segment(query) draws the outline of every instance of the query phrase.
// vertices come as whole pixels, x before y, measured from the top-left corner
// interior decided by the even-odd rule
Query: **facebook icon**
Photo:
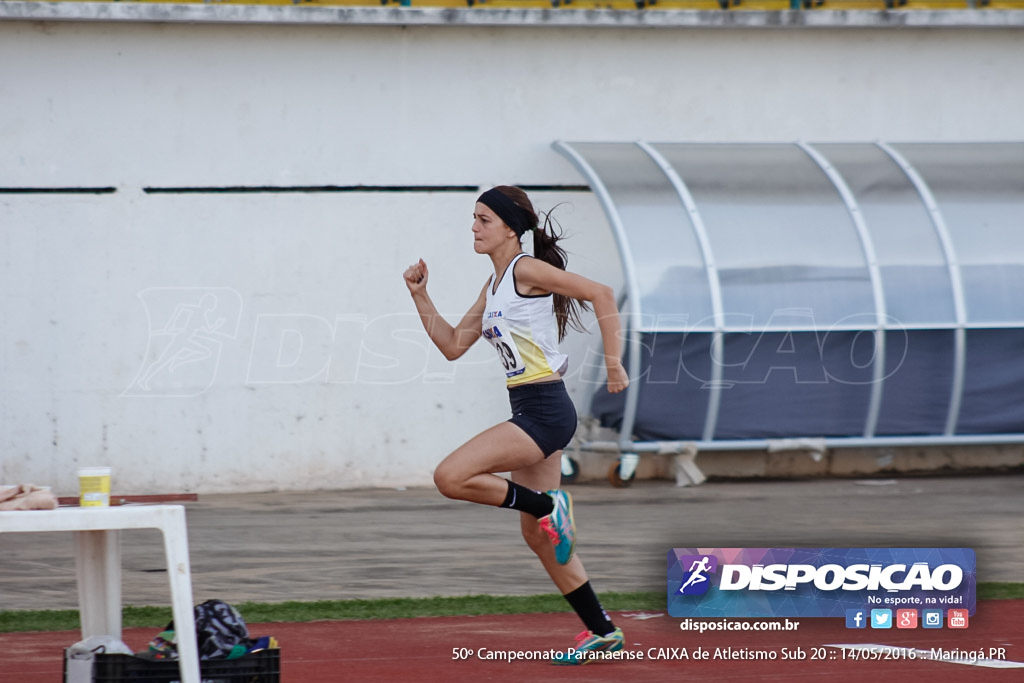
[[[846,627],[849,628],[861,629],[866,628],[866,611],[862,609],[846,609]]]

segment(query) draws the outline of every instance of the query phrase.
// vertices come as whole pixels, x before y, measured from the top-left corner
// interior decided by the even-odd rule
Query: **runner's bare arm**
[[[630,382],[621,361],[622,349],[621,321],[612,288],[579,275],[555,267],[538,259],[520,259],[515,268],[516,285],[520,293],[534,295],[552,292],[591,303],[598,321],[604,347],[605,361],[608,377],[608,392],[616,393],[625,389]]]
[[[403,277],[409,289],[425,330],[434,344],[448,360],[454,360],[462,356],[482,334],[481,323],[486,301],[485,284],[475,302],[455,327],[454,327],[441,316],[426,291],[428,272],[425,262],[421,259],[406,270]]]

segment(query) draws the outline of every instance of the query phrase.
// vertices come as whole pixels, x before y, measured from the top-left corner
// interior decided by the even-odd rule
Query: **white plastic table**
[[[189,555],[184,506],[177,505],[125,505],[105,508],[61,508],[54,510],[0,511],[0,532],[39,532],[72,531],[74,540],[82,637],[102,635],[120,638],[122,629],[121,534],[122,529],[156,528],[162,532],[171,593],[173,617],[176,631],[181,683],[201,683],[193,610]]]

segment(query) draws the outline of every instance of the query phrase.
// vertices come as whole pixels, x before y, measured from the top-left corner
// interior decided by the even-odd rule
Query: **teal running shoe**
[[[551,514],[539,520],[540,527],[546,532],[555,548],[556,558],[559,564],[567,564],[573,556],[575,545],[575,527],[571,495],[560,489],[546,492],[553,498],[554,508]]]
[[[577,646],[571,650],[557,652],[551,661],[553,665],[573,666],[602,661],[605,657],[595,653],[606,652],[615,652],[621,650],[624,646],[624,634],[620,628],[616,628],[613,632],[605,636],[599,636],[589,631],[585,631],[576,636]]]

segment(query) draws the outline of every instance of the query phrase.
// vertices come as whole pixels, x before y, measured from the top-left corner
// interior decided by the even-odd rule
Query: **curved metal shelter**
[[[833,445],[862,445],[1024,441],[1024,143],[819,143],[765,144],[555,142],[553,147],[573,163],[599,198],[616,238],[624,271],[623,311],[628,329],[627,366],[634,381],[623,397],[596,392],[590,410],[604,425],[619,429],[619,451],[665,450],[666,442],[694,442],[699,449],[765,447],[774,439],[814,437]]]

